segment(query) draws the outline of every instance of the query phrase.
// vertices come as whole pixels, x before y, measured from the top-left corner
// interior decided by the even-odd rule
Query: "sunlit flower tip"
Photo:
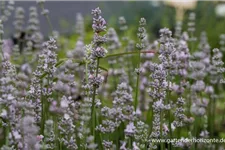
[[[98,7],[94,9],[93,9],[91,14],[95,16],[97,16],[101,14],[101,11],[99,7]]]
[[[15,139],[18,140],[22,138],[21,133],[20,135],[18,131],[14,131],[12,132]]]
[[[56,106],[57,105],[57,101],[52,101],[52,106]]]
[[[136,142],[134,142],[132,143],[133,149],[134,150],[139,150],[141,149],[137,146]]]
[[[63,108],[67,108],[69,105],[66,99],[62,99],[60,103],[60,106]]]
[[[64,119],[68,120],[70,117],[68,114],[64,114]]]
[[[45,16],[49,14],[49,10],[47,9],[45,9],[40,13]]]
[[[126,127],[125,131],[124,129],[125,134],[129,135],[133,135],[135,132],[136,127],[135,127],[133,122],[130,122]]]
[[[120,16],[119,19],[119,24],[122,24],[120,25],[125,24],[126,24],[126,19],[122,16]]]
[[[126,145],[127,143],[126,142],[122,142],[122,145],[120,146],[120,150],[127,150]]]
[[[37,135],[37,140],[39,141],[43,141],[41,140],[45,137],[42,135]]]
[[[7,116],[7,111],[4,109],[2,109],[2,111],[0,115],[1,118],[6,118]]]
[[[141,18],[139,22],[140,26],[145,26],[146,24],[146,19],[145,18]]]
[[[94,77],[93,73],[92,75],[91,73],[89,76],[89,79],[93,79]]]

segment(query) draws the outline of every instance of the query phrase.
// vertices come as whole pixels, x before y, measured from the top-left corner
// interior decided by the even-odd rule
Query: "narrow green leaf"
[[[102,59],[107,58],[113,57],[126,55],[133,54],[138,54],[139,52],[137,51],[132,51],[131,52],[127,52],[112,54],[106,55],[106,56],[101,58],[101,59],[104,58]],[[140,53],[155,53],[155,51],[151,50],[147,50],[145,51],[141,51]]]
[[[101,66],[99,66],[99,68],[107,72],[108,72],[108,69],[105,68]]]

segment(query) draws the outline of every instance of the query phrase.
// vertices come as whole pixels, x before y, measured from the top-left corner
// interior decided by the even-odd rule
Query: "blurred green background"
[[[118,16],[123,16],[126,18],[129,30],[127,34],[135,39],[136,37],[138,21],[141,17],[145,17],[147,21],[147,31],[148,31],[150,40],[153,41],[158,36],[158,32],[160,28],[166,27],[173,31],[174,31],[176,22],[176,11],[178,9],[170,5],[164,1],[46,1],[45,8],[49,9],[50,13],[49,15],[55,30],[59,31],[62,35],[66,36],[70,36],[75,34],[76,15],[78,12],[82,13],[85,18],[85,25],[86,35],[92,37],[89,33],[93,33],[91,27],[92,21],[90,13],[92,8],[93,9],[96,7],[100,7],[103,13],[102,14],[105,18],[108,24],[107,27],[114,27],[119,34]],[[187,5],[186,3],[192,2],[194,1],[195,5],[192,9],[185,9],[183,16],[183,31],[187,29],[188,18],[189,12],[196,12],[196,36],[199,37],[202,31],[206,31],[208,36],[209,42],[212,48],[215,47],[219,47],[219,38],[220,34],[225,33],[225,1],[208,1],[185,0],[178,1],[174,0],[177,2],[183,2],[183,6]],[[22,6],[25,10],[26,18],[28,18],[29,6],[37,6],[36,1],[15,1],[15,6],[17,7]],[[14,31],[13,25],[14,11],[13,14],[5,24],[5,37],[11,36]],[[46,36],[49,32],[49,30],[47,22],[44,16],[40,15],[41,29]],[[166,0],[171,1],[173,0]]]
[[[140,2],[136,1],[130,1],[132,2],[125,1],[127,2],[107,2],[102,4],[103,8],[104,15],[109,19],[108,21],[109,25],[114,27],[118,30],[117,18],[122,15],[127,19],[128,26],[132,31],[135,36],[137,28],[139,17],[145,17],[147,21],[147,28],[149,35],[151,41],[157,37],[158,37],[158,33],[159,29],[165,27],[169,28],[173,31],[175,30],[176,20],[176,9],[173,7],[162,1],[144,1]],[[225,34],[225,16],[225,12],[219,13],[221,14],[215,13],[222,10],[218,10],[218,6],[225,11],[225,2],[219,1],[197,1],[196,6],[192,9],[188,9],[184,11],[183,24],[183,31],[187,30],[188,16],[190,12],[196,12],[196,36],[199,37],[202,31],[206,31],[208,36],[209,44],[213,47],[219,47],[219,38],[220,34]]]

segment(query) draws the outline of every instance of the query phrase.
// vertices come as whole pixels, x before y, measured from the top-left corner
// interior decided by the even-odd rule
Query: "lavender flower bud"
[[[15,21],[13,22],[16,32],[14,35],[14,37],[19,38],[22,31],[23,31],[23,27],[25,23],[24,21],[25,17],[25,12],[23,8],[21,7],[17,7],[15,13]]]
[[[3,42],[3,33],[4,35],[3,27],[2,20],[0,20],[0,50],[2,55],[3,51],[3,46],[2,48]],[[5,56],[0,56],[3,57]]]
[[[100,17],[101,11],[99,8],[99,7],[97,8],[91,11],[93,12],[91,13],[94,17],[93,19],[93,23],[92,27],[94,31],[94,32],[98,33],[106,30],[106,25],[105,27],[106,23],[106,22],[104,18],[103,19],[101,15]]]
[[[175,32],[175,36],[176,38],[180,38],[181,37],[182,29],[182,22],[181,21],[177,21],[176,23]]]
[[[213,94],[214,92],[214,88],[212,86],[208,86],[205,88],[205,92],[208,94]]]
[[[140,26],[145,26],[146,25],[146,21],[145,18],[141,18],[139,22]]]
[[[92,54],[94,58],[99,58],[104,57],[107,52],[107,50],[103,47],[97,47],[95,50],[94,49]]]
[[[194,37],[195,27],[195,22],[196,14],[193,12],[189,14],[189,15],[188,30],[190,39],[188,40],[191,41],[196,41],[197,39],[198,38]]]
[[[113,142],[111,141],[102,140],[104,141],[102,143],[105,149],[109,149],[113,147]]]
[[[126,129],[124,131],[125,135],[130,137],[131,135],[131,137],[135,134],[136,130],[136,127],[135,127],[133,122],[130,122],[126,127]]]
[[[160,43],[164,44],[171,41],[172,32],[168,29],[167,28],[161,29],[160,29],[159,33],[160,31],[160,41],[159,39]]]
[[[146,24],[146,20],[143,18],[141,18],[139,22],[139,26],[137,35],[140,41],[140,43],[137,43],[136,46],[139,50],[141,50],[147,46],[144,44],[144,39],[146,36],[146,29],[144,27]]]
[[[120,48],[121,44],[118,37],[116,32],[114,28],[109,28],[109,29],[107,33],[107,43],[109,44],[108,48],[110,52],[111,50],[111,52],[116,49]]]
[[[119,19],[118,23],[119,22],[121,32],[122,31],[128,30],[126,29],[129,27],[127,27],[125,18],[122,16],[120,17],[119,17],[118,21]]]
[[[83,40],[84,36],[85,32],[84,34],[85,30],[84,32],[85,28],[84,30],[84,19],[81,13],[77,13],[76,16],[76,22],[75,29],[76,33],[80,35],[81,40]]]
[[[49,10],[47,9],[43,9],[45,10],[42,10],[41,14],[45,16],[47,16],[49,14]]]
[[[223,53],[225,50],[225,34],[221,34],[220,37],[220,45],[221,47],[220,48]]]

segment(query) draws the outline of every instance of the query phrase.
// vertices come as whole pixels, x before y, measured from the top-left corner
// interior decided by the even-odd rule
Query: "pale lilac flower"
[[[77,13],[76,15],[75,30],[75,32],[81,37],[79,37],[81,41],[83,41],[85,34],[84,19],[81,13]]]
[[[136,131],[136,127],[135,127],[133,122],[131,122],[126,126],[126,130],[125,128],[124,132],[126,136],[132,136],[130,137],[134,136],[134,135]]]
[[[225,34],[221,34],[220,37],[220,49],[223,53],[225,50]]]
[[[192,11],[189,15],[189,16],[188,20],[189,18],[188,26],[189,38],[190,36],[189,41],[195,42],[194,41],[198,40],[197,39],[194,34],[196,29],[195,28],[195,24],[196,14],[193,12]]]
[[[118,22],[120,25],[120,30],[123,31],[127,30],[128,26],[127,28],[126,22],[126,18],[125,20],[124,16],[120,16],[122,17],[119,17]]]

